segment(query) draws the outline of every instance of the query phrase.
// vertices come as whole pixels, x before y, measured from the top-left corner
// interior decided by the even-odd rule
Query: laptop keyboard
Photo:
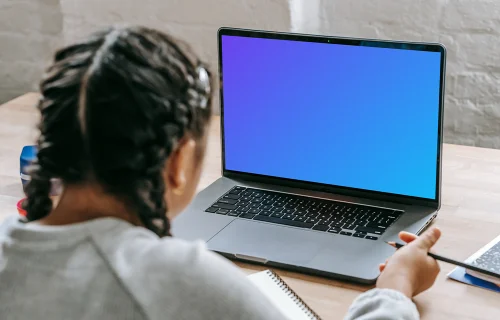
[[[220,198],[204,211],[211,213],[261,221],[336,234],[371,240],[376,240],[404,213],[401,211],[321,199],[236,186]]]

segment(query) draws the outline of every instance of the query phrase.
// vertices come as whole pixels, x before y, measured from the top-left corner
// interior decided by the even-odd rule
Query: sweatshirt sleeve
[[[344,320],[373,320],[377,319],[392,320],[417,320],[421,318],[415,305],[408,297],[397,291],[389,289],[373,289],[360,295],[352,304]]]

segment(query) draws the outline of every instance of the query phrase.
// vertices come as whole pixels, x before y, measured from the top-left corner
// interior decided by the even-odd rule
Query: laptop
[[[208,248],[228,258],[322,276],[369,284],[375,282],[379,274],[378,265],[393,254],[395,250],[383,242],[396,240],[400,231],[404,230],[418,234],[436,217],[440,203],[443,112],[446,50],[441,44],[370,40],[223,28],[218,31],[221,117],[222,177],[198,194],[185,212],[173,221],[173,235],[188,240],[201,240],[207,243]]]

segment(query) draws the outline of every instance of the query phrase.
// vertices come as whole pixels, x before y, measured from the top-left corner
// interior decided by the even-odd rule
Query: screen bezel
[[[444,95],[445,85],[446,55],[446,48],[440,43],[424,43],[353,38],[288,33],[229,28],[223,27],[218,30],[218,41],[219,79],[221,140],[222,162],[222,175],[228,178],[246,180],[270,184],[324,192],[384,201],[433,207],[439,209],[441,204],[441,187],[443,132]],[[226,170],[224,135],[224,106],[223,85],[222,36],[234,36],[310,42],[373,47],[435,52],[441,53],[440,79],[438,121],[436,175],[436,188],[435,199],[424,198],[340,186],[263,175],[230,170]]]

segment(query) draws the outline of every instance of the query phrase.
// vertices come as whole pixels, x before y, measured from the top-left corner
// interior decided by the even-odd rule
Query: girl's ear
[[[167,190],[171,191],[174,195],[179,196],[183,195],[187,186],[189,177],[191,176],[191,171],[193,167],[193,160],[195,159],[196,147],[196,141],[191,138],[181,140],[181,141],[174,151],[169,157],[164,173],[167,186]]]

